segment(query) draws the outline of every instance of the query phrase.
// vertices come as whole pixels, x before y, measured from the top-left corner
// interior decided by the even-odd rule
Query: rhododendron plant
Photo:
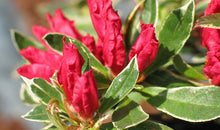
[[[29,64],[22,65],[18,67],[17,71],[24,81],[21,88],[21,99],[24,103],[34,107],[28,113],[22,116],[25,119],[42,123],[45,127],[42,129],[79,130],[95,130],[132,129],[159,129],[164,130],[177,129],[178,124],[170,125],[167,115],[174,120],[193,122],[204,122],[216,119],[220,117],[220,89],[218,85],[220,84],[220,52],[219,35],[220,23],[219,0],[211,0],[206,9],[205,6],[200,6],[200,2],[192,0],[185,0],[185,2],[165,2],[157,0],[144,0],[138,1],[134,0],[136,4],[124,21],[121,20],[121,16],[113,4],[117,5],[117,1],[107,0],[85,0],[85,4],[74,4],[74,8],[83,10],[79,17],[76,12],[68,15],[74,15],[77,19],[75,22],[67,17],[66,12],[56,8],[54,16],[47,12],[47,18],[50,28],[50,30],[42,26],[34,25],[32,29],[33,33],[39,41],[32,40],[32,39],[15,31],[11,31],[15,46],[19,52]],[[158,119],[150,117],[157,114]],[[92,21],[87,21],[83,18],[90,18]],[[197,35],[197,28],[201,35]],[[85,20],[81,23],[76,22],[81,20]],[[85,32],[89,30],[94,30],[90,32]],[[190,59],[186,56],[190,55]],[[203,47],[208,49],[201,49]]]

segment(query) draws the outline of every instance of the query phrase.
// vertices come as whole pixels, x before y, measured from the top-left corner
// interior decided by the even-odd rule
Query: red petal
[[[212,79],[212,83],[216,85],[219,85],[220,83],[220,53],[218,52],[213,51],[209,51],[207,54],[207,62],[203,69],[204,72],[207,78]]]
[[[208,5],[206,10],[204,11],[204,15],[206,15],[216,13],[220,13],[220,0],[211,0],[211,1]]]
[[[101,40],[99,38],[96,45],[96,51],[95,55],[99,61],[103,64],[104,64],[103,55],[103,50],[102,52],[103,48],[103,44]]]
[[[74,24],[74,21],[72,21],[66,18],[63,13],[61,9],[57,9],[55,12],[55,17],[52,17],[48,12],[47,16],[50,27],[53,32],[57,32],[62,33],[66,35],[70,36],[78,40],[82,41],[83,36],[80,34]]]
[[[69,47],[66,43],[64,43],[63,50],[63,58],[60,69],[59,70],[57,76],[58,80],[61,85],[62,83],[64,87],[67,86],[68,86],[68,78],[67,80],[68,75],[72,73],[76,73],[79,77],[81,74],[81,68],[84,62],[82,57],[79,53],[77,48],[71,43],[69,43]]]
[[[48,50],[52,50],[49,46],[43,39],[43,38],[46,34],[51,32],[51,31],[43,27],[39,26],[33,26],[32,29],[33,34],[36,36],[39,41],[41,41],[42,44],[43,42],[43,44]]]
[[[105,62],[106,65],[111,68],[112,72],[116,75],[124,68],[125,58],[126,57],[125,48],[123,42],[123,37],[121,27],[121,22],[118,20],[113,22],[108,22],[108,25],[106,35],[103,46],[103,58]]]
[[[92,70],[85,72],[83,76],[79,78],[75,84],[73,91],[73,99],[72,104],[75,110],[79,113],[80,113],[80,116],[85,119],[88,119],[93,117],[94,113],[98,108],[98,94],[97,87],[94,76],[92,72]]]
[[[220,50],[220,30],[216,29],[208,28],[202,28],[201,31],[201,41],[203,46],[208,47],[206,48],[210,51],[216,51]],[[204,11],[204,15],[207,15],[215,13],[220,13],[220,0],[211,0],[211,1],[208,5],[206,10]]]
[[[52,51],[45,51],[38,49],[34,47],[29,46],[27,49],[22,49],[20,52],[20,54],[26,58],[31,64],[43,64],[47,65],[51,67],[51,69],[58,70],[60,66],[61,62],[62,56]]]
[[[116,11],[112,8],[112,1],[110,0],[87,0],[88,6],[89,6],[90,14],[94,27],[98,35],[99,39],[99,44],[101,43],[103,44],[103,48],[102,52],[103,56],[98,55],[99,60],[102,56],[103,57],[105,65],[106,65],[111,68],[112,72],[116,75],[123,69],[126,55],[125,52],[125,48],[123,42],[123,38],[122,29],[121,31],[122,24],[119,16]]]
[[[95,46],[95,41],[93,37],[88,34],[84,37],[83,36],[82,43],[87,46],[90,51],[95,55],[96,51]]]
[[[51,82],[50,79],[53,75],[54,74],[54,70],[52,69],[51,68],[51,67],[47,65],[37,64],[34,64],[30,65],[24,65],[17,69],[17,72],[21,75],[29,79],[36,78],[41,78],[47,80],[49,82]]]
[[[106,28],[107,27],[106,22],[108,16],[107,15],[107,11],[112,8],[112,2],[109,0],[87,0],[88,6],[90,11],[90,15],[95,29],[100,39],[103,41],[105,36]]]

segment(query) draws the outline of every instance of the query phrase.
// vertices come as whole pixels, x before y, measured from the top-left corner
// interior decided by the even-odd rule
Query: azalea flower
[[[212,84],[217,85],[219,85],[220,83],[220,52],[209,51],[208,53],[207,51],[207,62],[203,69],[203,71],[204,71],[207,78],[212,79]]]
[[[220,85],[220,30],[218,29],[207,28],[203,28],[202,30],[201,28],[201,39],[202,45],[206,47],[208,49],[207,56],[207,62],[203,69],[203,70],[205,74],[208,79],[212,79],[212,84],[216,85]],[[215,13],[220,13],[220,0],[211,0],[211,1],[208,5],[206,10],[204,11],[204,15],[207,15]]]
[[[209,51],[219,51],[220,49],[220,31],[219,29],[207,28],[203,28],[201,32],[201,39],[202,45],[206,47]],[[207,15],[215,13],[220,13],[220,0],[211,0],[211,1],[208,5],[206,10],[204,11],[204,15]]]
[[[120,18],[116,11],[112,8],[112,1],[110,0],[87,0],[88,6],[89,6],[90,14],[94,27],[98,35],[98,45],[97,43],[98,48],[95,48],[98,50],[99,54],[99,59],[104,62],[104,64],[110,68],[114,75],[117,75],[124,67],[127,63],[125,63],[126,56],[124,44],[123,42],[122,25]],[[141,21],[141,27],[142,29],[140,34],[129,54],[129,61],[136,53],[139,67],[139,71],[142,72],[152,63],[156,56],[158,49],[159,42],[157,40],[155,36],[154,30],[155,30],[152,24],[145,24]]]
[[[84,36],[79,32],[75,26],[74,21],[67,19],[64,15],[61,9],[57,9],[56,11],[55,9],[55,14],[54,18],[50,13],[47,13],[47,19],[49,23],[50,27],[50,30],[41,26],[33,26],[32,30],[34,34],[38,39],[39,40],[43,43],[48,50],[52,50],[51,49],[42,38],[48,33],[61,33],[65,35],[69,36],[84,43],[89,48],[91,52],[94,52],[95,50],[95,42],[93,37],[88,34],[85,36]]]
[[[129,62],[137,53],[137,59],[140,73],[141,72],[143,72],[154,60],[156,56],[157,55],[159,42],[157,40],[155,36],[155,27],[154,29],[153,24],[144,24],[141,20],[141,32],[139,36],[131,49],[129,53]]]
[[[98,94],[97,87],[94,76],[92,70],[87,71],[83,74],[81,74],[81,69],[84,62],[83,58],[82,57],[79,53],[77,49],[73,44],[69,43],[69,47],[66,43],[64,43],[63,52],[63,57],[62,64],[59,70],[57,75],[58,79],[58,82],[63,86],[66,97],[66,104],[65,106],[70,117],[74,119],[80,119],[84,121],[88,121],[92,119],[93,116],[95,111],[99,108],[98,103]]]
[[[79,33],[74,24],[74,21],[68,20],[63,14],[61,9],[57,9],[55,12],[55,16],[53,18],[48,12],[47,14],[47,18],[51,29],[50,30],[41,26],[33,26],[32,30],[34,35],[41,41],[47,50],[45,51],[38,49],[34,47],[29,47],[26,49],[22,49],[20,52],[21,55],[28,60],[31,64],[29,65],[24,65],[17,69],[17,72],[21,75],[25,77],[30,79],[38,77],[46,80],[51,83],[50,79],[53,75],[55,71],[59,69],[61,60],[62,60],[62,56],[54,51],[49,46],[43,39],[44,36],[48,33],[50,33],[55,32],[64,34],[76,39],[82,42],[89,48],[91,52],[95,53],[95,42],[93,37],[92,37],[88,34],[85,36]]]

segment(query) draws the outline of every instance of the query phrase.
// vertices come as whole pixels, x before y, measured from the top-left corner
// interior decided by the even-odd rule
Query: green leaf
[[[46,107],[45,105],[41,105],[39,106],[38,106],[29,111],[28,113],[22,116],[24,119],[37,122],[50,122],[50,121],[47,115],[46,111]]]
[[[196,27],[200,27],[209,28],[220,29],[220,13],[216,13],[207,15],[201,17],[197,20],[195,28]]]
[[[196,87],[184,86],[186,87],[172,88],[168,89],[163,87],[145,87],[147,88],[136,90],[140,92],[141,92],[147,101],[149,103],[153,106],[159,110],[172,116],[179,119],[192,122],[200,122],[212,120],[220,117],[220,88],[215,86],[208,86]]]
[[[138,125],[127,129],[128,130],[171,130],[173,129],[165,125],[151,121],[146,121]],[[117,130],[116,127],[115,129],[112,123],[108,123],[106,124],[102,124],[100,128],[100,130]]]
[[[164,23],[160,32],[159,33],[159,48],[158,53],[155,60],[154,61],[144,72],[148,74],[151,73],[169,61],[171,57],[179,53],[187,40],[189,37],[192,29],[194,17],[195,8],[194,5],[194,0],[189,0],[189,1],[186,5],[171,12],[168,16]]]
[[[148,83],[154,86],[160,86],[172,88],[173,87],[189,86],[193,86],[194,84],[185,80],[181,79],[180,78],[175,76],[170,73],[169,72],[162,69],[158,69],[158,70],[154,72],[148,76],[146,76],[148,77],[144,80]],[[171,71],[170,70],[174,70],[173,69],[172,65],[169,69],[169,70],[170,72],[174,73]]]
[[[28,87],[28,86],[22,83],[20,91],[20,97],[21,99],[24,104],[30,106],[39,105],[39,101],[34,97],[36,96],[33,96],[33,93],[32,95]]]
[[[149,118],[149,115],[143,111],[142,107],[136,103],[131,100],[127,98],[124,102],[121,103],[113,113],[112,118],[113,125],[118,129],[126,129],[137,125],[143,122]]]
[[[145,0],[143,10],[141,16],[141,20],[145,23],[147,24],[154,23],[154,25],[156,25],[158,18],[158,0]]]
[[[65,35],[57,33],[49,33],[45,35],[43,39],[47,42],[48,45],[55,51],[59,53],[62,53],[63,49],[63,41],[65,36],[65,40],[68,44],[68,40],[67,40]]]
[[[137,126],[127,129],[130,130],[171,130],[173,129],[167,126],[159,123],[158,123],[150,121],[146,121],[142,123]]]
[[[105,123],[107,124],[102,124],[99,129],[102,130],[117,130],[116,127],[115,129],[112,123]]]
[[[50,84],[46,81],[40,78],[35,78],[30,80],[25,78],[23,78],[26,83],[30,88],[31,91],[40,101],[42,103],[45,105],[49,104],[48,103],[51,99],[55,99],[59,100],[60,105],[62,110],[64,110],[64,108],[60,93],[59,92],[56,88],[52,87],[51,84]]]
[[[102,114],[103,113],[107,110],[111,108],[123,99],[134,87],[139,74],[137,61],[136,57],[134,57],[122,72],[118,74],[112,82],[104,97],[103,101],[101,103],[99,110]]]
[[[111,83],[111,80],[107,78],[98,72],[97,71],[93,71],[94,77],[95,77],[98,88],[99,89],[103,89],[101,90],[106,89],[110,86]]]
[[[90,51],[86,46],[79,41],[76,40],[71,38],[72,37],[65,36],[65,39],[66,43],[70,43],[69,42],[74,44],[78,49],[81,55],[82,55],[85,60],[89,59],[91,66],[94,70],[99,72],[103,74],[104,76],[108,77],[108,69],[104,66],[102,64]],[[53,33],[49,33],[51,34],[47,34],[44,38],[50,46],[50,47],[54,49],[58,52],[62,52],[63,46],[63,40],[64,36],[63,34]]]
[[[29,47],[30,46],[32,46],[43,50],[47,49],[42,45],[44,44],[39,44],[39,43],[27,37],[16,31],[12,30],[11,31],[11,35],[14,45],[18,52],[22,49],[25,49]]]
[[[176,55],[175,57],[174,55],[173,62],[173,63],[177,71],[185,76],[189,77],[190,78],[198,79],[203,80],[207,80],[207,78],[203,75],[205,74],[202,74],[195,69],[191,66],[185,62],[183,60],[180,56],[181,55]]]

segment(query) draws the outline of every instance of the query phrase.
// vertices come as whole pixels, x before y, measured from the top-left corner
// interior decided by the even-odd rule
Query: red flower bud
[[[203,69],[204,72],[207,78],[212,79],[212,84],[216,85],[220,85],[220,51],[220,30],[218,29],[206,28],[202,28],[201,31],[201,39],[202,45],[206,47],[207,48],[209,52],[207,52],[207,62]],[[215,13],[220,13],[220,0],[211,0],[211,1],[208,5],[206,10],[204,11],[204,15],[207,15]]]
[[[139,36],[133,46],[129,53],[129,62],[136,54],[137,56],[138,65],[139,67],[139,71],[142,72],[153,62],[156,57],[158,49],[159,42],[157,40],[155,36],[155,27],[154,29],[153,24],[144,24],[141,20],[141,32]]]
[[[86,120],[91,119],[93,116],[95,111],[99,108],[98,101],[98,94],[96,82],[93,74],[92,70],[86,72],[80,77],[79,77],[75,83],[74,87],[73,92],[71,103],[73,106],[76,112],[78,112],[83,119]]]
[[[88,6],[89,6],[90,14],[94,27],[98,35],[99,39],[99,48],[102,47],[102,52],[103,56],[97,56],[98,58],[102,57],[105,65],[107,65],[112,70],[113,74],[117,75],[123,68],[125,63],[124,64],[126,56],[125,49],[123,42],[123,36],[121,28],[122,26],[121,20],[116,11],[113,10],[112,5],[112,1],[110,0],[87,0]]]
[[[204,67],[203,70],[207,78],[212,79],[212,84],[216,85],[220,85],[220,52],[209,51],[208,53],[207,51],[207,63]]]
[[[103,58],[105,62],[105,66],[106,65],[112,69],[113,74],[117,75],[124,67],[126,54],[125,52],[125,48],[123,42],[123,37],[121,29],[121,24],[120,20],[115,20],[117,21],[110,21],[107,23],[107,27],[106,36],[104,40],[103,49]]]
[[[216,51],[220,50],[220,30],[218,29],[208,28],[204,28],[202,29],[201,30],[201,39],[202,45],[206,47],[209,51]]]
[[[202,28],[201,31],[201,41],[203,46],[207,47],[207,49],[211,51],[214,50],[218,50],[216,51],[220,50],[220,30],[218,29],[206,28]],[[211,1],[208,5],[206,10],[204,11],[204,15],[207,15],[215,13],[220,13],[220,0],[211,0]]]
[[[72,90],[71,86],[73,86],[75,82],[75,79],[75,78],[73,79],[74,81],[73,81],[69,83],[69,76],[67,75],[73,75],[79,77],[81,74],[81,68],[84,62],[82,57],[79,53],[77,48],[71,43],[69,43],[69,47],[66,43],[64,43],[63,50],[63,58],[60,69],[59,70],[57,76],[59,83],[63,85],[64,86],[64,90],[67,95],[73,95],[72,94]],[[69,87],[66,86],[70,85],[69,86]],[[66,96],[68,97],[70,96]]]
[[[204,11],[204,15],[206,15],[216,13],[220,13],[220,7],[219,9],[220,5],[220,0],[211,0],[211,1],[208,5],[206,10]]]
[[[94,114],[94,113],[98,108],[98,96],[97,87],[94,76],[91,70],[81,75],[81,68],[84,62],[76,47],[72,44],[70,42],[69,46],[65,44],[64,43],[63,52],[63,58],[61,67],[57,75],[59,83],[63,86],[67,101],[67,104],[72,108],[67,109],[69,110],[77,115],[79,115],[78,119],[88,120],[92,118]],[[72,114],[70,114],[70,117],[72,117]]]

